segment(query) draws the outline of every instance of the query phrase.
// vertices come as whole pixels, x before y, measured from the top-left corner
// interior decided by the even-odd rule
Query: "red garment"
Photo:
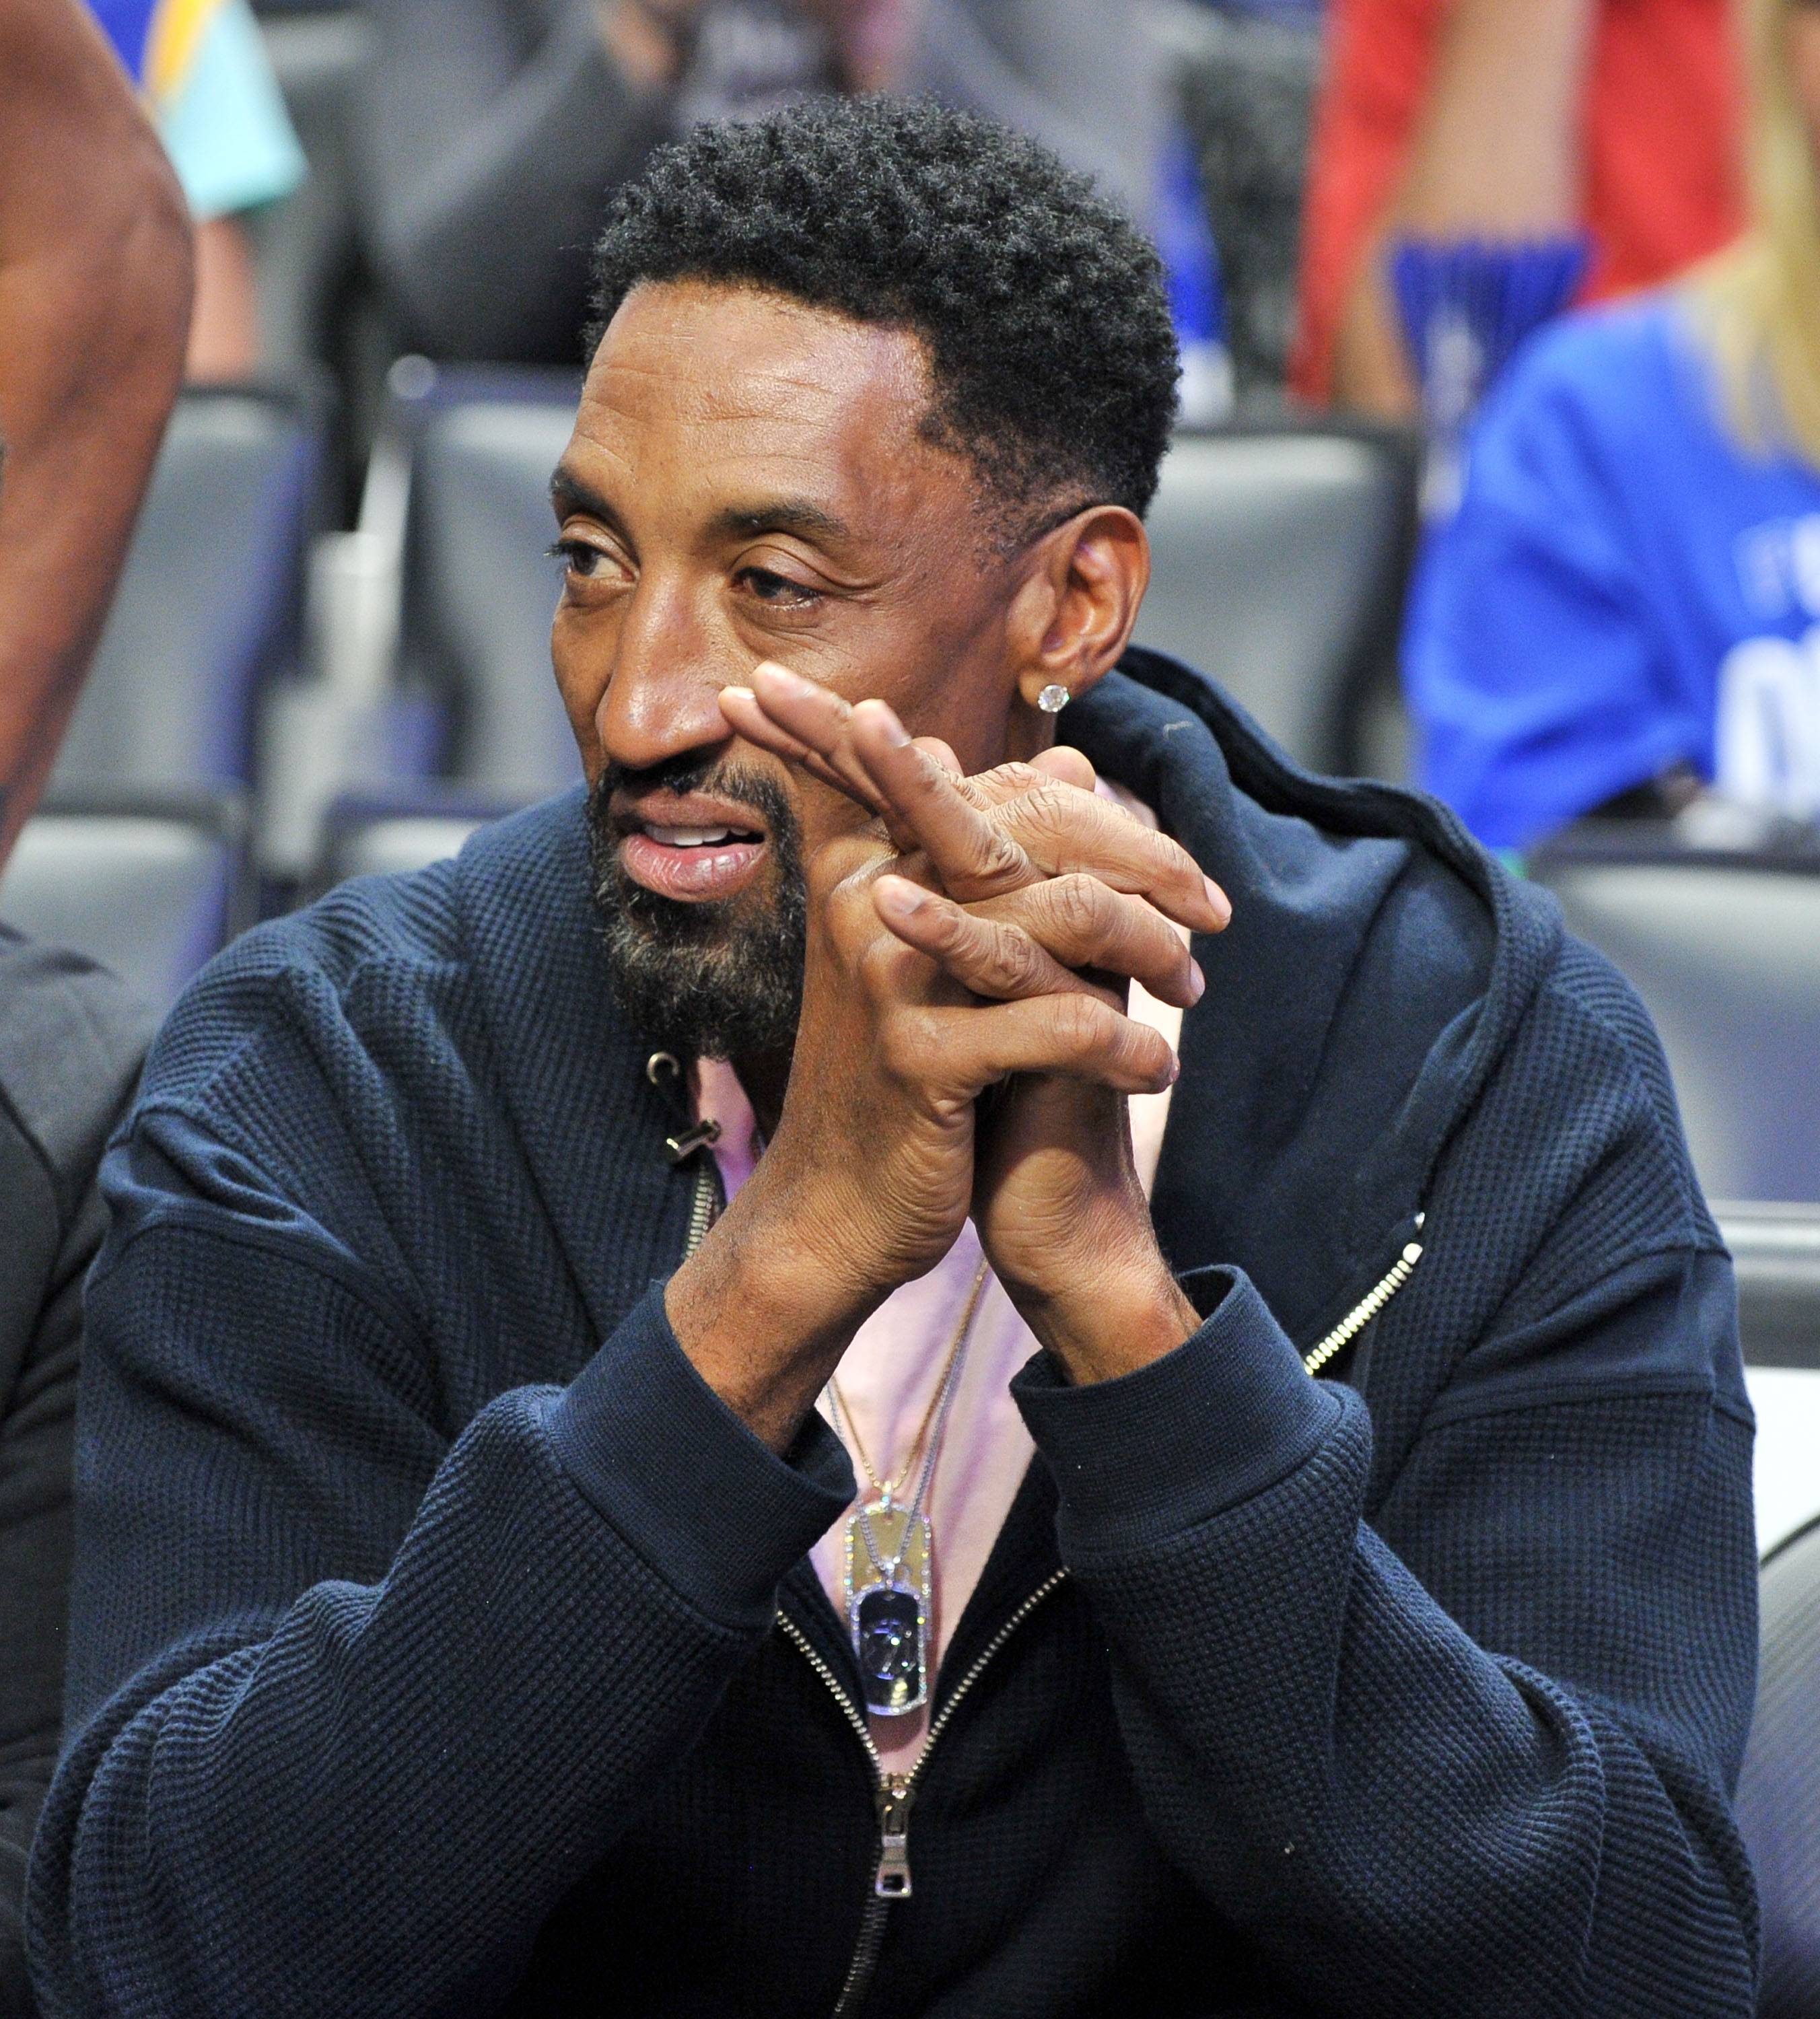
[[[1728,0],[1602,0],[1592,56],[1587,112],[1585,220],[1594,241],[1594,262],[1582,299],[1593,301],[1663,280],[1729,241],[1743,223],[1738,153],[1742,87]],[[1294,390],[1317,404],[1327,399],[1338,321],[1370,227],[1391,198],[1427,88],[1449,0],[1329,0],[1327,74],[1316,123],[1303,237],[1300,324],[1291,375]]]

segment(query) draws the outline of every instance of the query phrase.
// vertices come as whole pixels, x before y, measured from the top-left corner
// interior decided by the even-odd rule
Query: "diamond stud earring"
[[[1060,683],[1050,683],[1042,690],[1037,698],[1037,705],[1042,712],[1052,716],[1058,715],[1069,703],[1072,697],[1068,689]]]

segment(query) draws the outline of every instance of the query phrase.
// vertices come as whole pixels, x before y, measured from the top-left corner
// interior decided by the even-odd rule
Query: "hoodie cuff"
[[[545,1423],[557,1456],[586,1499],[665,1581],[705,1615],[739,1628],[762,1631],[770,1624],[780,1580],[853,1502],[857,1486],[844,1448],[818,1412],[811,1412],[793,1446],[782,1459],[770,1451],[706,1383],[682,1350],[667,1320],[661,1281],[652,1288],[553,1405]]]
[[[1244,1272],[1228,1270],[1224,1296],[1210,1281],[1197,1301],[1211,1310],[1202,1326],[1174,1352],[1127,1376],[1076,1387],[1047,1353],[1031,1361],[1013,1383],[1013,1394],[1057,1483],[1064,1550],[1110,1555],[1148,1548],[1192,1529],[1275,1485],[1311,1458],[1344,1409],[1339,1395],[1309,1377],[1296,1351]]]

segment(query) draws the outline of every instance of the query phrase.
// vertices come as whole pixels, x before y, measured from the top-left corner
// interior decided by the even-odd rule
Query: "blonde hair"
[[[1696,318],[1717,365],[1727,420],[1742,448],[1758,456],[1789,448],[1820,469],[1820,163],[1792,80],[1786,32],[1795,13],[1811,10],[1816,0],[1742,0],[1749,105],[1746,165],[1751,223],[1742,237],[1694,274],[1690,291]]]

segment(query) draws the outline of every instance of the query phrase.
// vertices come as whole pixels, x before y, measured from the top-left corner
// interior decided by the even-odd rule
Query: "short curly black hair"
[[[595,253],[593,350],[621,302],[640,283],[697,279],[760,287],[869,323],[907,328],[926,345],[935,394],[925,436],[970,457],[983,481],[997,535],[1013,540],[1089,502],[1116,502],[1141,515],[1150,504],[1174,416],[1179,364],[1161,264],[1155,248],[1121,213],[1042,146],[987,121],[926,102],[861,97],[817,99],[750,122],[705,125],[656,151],[643,174],[619,192]]]

